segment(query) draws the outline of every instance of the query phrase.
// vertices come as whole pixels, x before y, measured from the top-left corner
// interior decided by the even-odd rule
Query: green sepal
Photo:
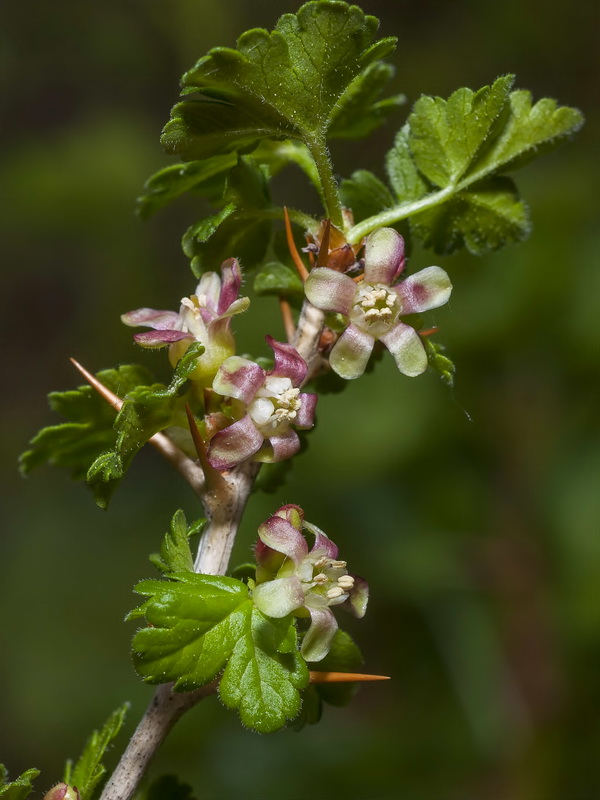
[[[135,455],[154,434],[165,429],[175,422],[184,412],[185,397],[182,396],[182,390],[188,378],[197,366],[197,359],[204,351],[204,346],[198,342],[193,342],[177,364],[170,384],[167,388],[162,384],[155,384],[151,386],[138,386],[125,397],[122,407],[114,421],[114,425],[117,435],[114,449],[99,456],[90,466],[86,478],[94,493],[96,503],[102,508],[106,508],[114,491],[122,479]]]
[[[444,346],[431,340],[429,337],[422,337],[422,341],[428,358],[428,364],[431,369],[438,373],[440,377],[449,387],[453,387],[454,383],[454,375],[456,371],[455,364],[448,357],[444,355]]]
[[[95,790],[106,773],[106,768],[103,764],[102,760],[109,746],[121,729],[125,717],[130,705],[126,703],[114,711],[100,730],[94,731],[88,740],[82,753],[75,765],[69,760],[65,768],[64,781],[70,785],[77,786],[82,800],[92,800]]]
[[[394,66],[378,61],[372,63],[352,81],[334,108],[327,138],[359,139],[367,136],[387,121],[388,116],[406,102],[406,96],[400,95],[380,99],[385,88],[395,73]]]
[[[172,518],[169,531],[165,535],[161,547],[160,553],[150,554],[150,561],[158,570],[164,574],[187,571],[193,571],[194,561],[189,542],[190,538],[198,534],[206,523],[206,519],[200,519],[188,525],[185,515],[182,510],[177,510]]]
[[[257,295],[262,296],[275,296],[290,299],[296,299],[304,296],[304,289],[303,284],[296,270],[289,266],[280,262],[270,261],[262,267],[255,277],[253,288]]]
[[[245,584],[236,579],[185,572],[171,575],[172,581],[142,581],[134,591],[149,598],[129,616],[135,620],[142,612],[150,626],[138,631],[133,638],[133,660],[136,671],[148,683],[157,684],[174,681],[176,691],[190,691],[211,682],[225,666],[219,689],[220,697],[229,708],[238,709],[243,724],[261,732],[271,732],[281,727],[298,713],[301,703],[299,691],[309,681],[306,666],[297,649],[295,625],[292,616],[276,620],[265,617],[253,604]]]
[[[43,428],[31,441],[31,448],[20,457],[20,470],[27,476],[33,469],[44,463],[68,469],[73,479],[83,481],[90,466],[100,453],[115,444],[117,434],[113,428],[116,413],[110,404],[91,386],[85,385],[73,390],[49,393],[49,402],[51,409],[65,416],[69,422]],[[125,365],[118,368],[98,372],[96,376],[99,381],[119,397],[123,397],[140,385],[147,385],[153,378],[145,368],[134,365]]]
[[[189,98],[175,105],[161,141],[168,152],[178,154],[185,160],[201,159],[235,150],[248,151],[260,139],[294,138],[304,140],[309,147],[317,140],[323,141],[335,117],[337,105],[346,94],[346,107],[353,102],[347,93],[354,80],[374,62],[390,53],[395,45],[395,39],[384,39],[372,44],[378,24],[375,17],[367,16],[356,6],[330,0],[305,3],[296,14],[284,14],[271,34],[262,29],[249,30],[238,39],[237,49],[219,47],[212,50],[183,76],[184,95]],[[373,90],[366,91],[367,83],[358,89],[364,98],[373,95]],[[340,122],[337,134],[345,127]]]
[[[32,782],[40,773],[39,769],[32,768],[27,770],[13,781],[8,781],[8,773],[6,767],[0,763],[0,797],[3,800],[25,800],[33,790]]]
[[[334,706],[341,707],[349,703],[360,686],[356,683],[312,683],[303,692],[303,702],[302,713],[294,722],[293,727],[298,731],[307,724],[315,724],[321,719],[323,702]],[[356,672],[360,670],[364,662],[361,652],[349,634],[338,629],[333,639],[330,651],[325,658],[318,662],[308,664],[309,668],[325,672]]]

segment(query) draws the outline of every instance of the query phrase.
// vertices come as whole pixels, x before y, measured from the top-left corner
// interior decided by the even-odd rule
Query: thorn
[[[325,223],[323,234],[320,244],[317,262],[317,267],[327,267],[328,261],[331,226],[331,222],[328,218]]]
[[[419,335],[427,337],[436,333],[439,331],[439,327],[435,326],[425,330],[418,331]]]
[[[72,363],[88,382],[113,408],[118,411],[122,408],[123,402],[119,397],[106,387],[91,373],[84,368],[81,364],[71,357],[70,360]]]
[[[188,403],[186,401],[185,408],[191,435],[198,455],[199,460],[205,476],[208,487],[215,490],[223,485],[223,478],[222,474],[211,466],[207,458],[207,449],[206,444],[199,430],[194,416]]]
[[[296,331],[290,304],[285,298],[279,298],[280,309],[288,343],[292,343],[295,337]]]
[[[329,672],[309,671],[310,683],[333,683],[356,682],[364,682],[390,680],[389,676],[376,675],[372,674],[349,673],[341,672]]]
[[[159,432],[155,434],[148,440],[161,454],[185,479],[197,494],[201,494],[205,489],[205,481],[204,476],[200,468],[164,434]],[[69,359],[75,367],[95,390],[117,411],[121,409],[124,401],[101,383],[97,378],[74,359]]]
[[[303,282],[305,282],[309,274],[304,265],[296,247],[293,237],[293,235],[287,207],[284,206],[284,217],[285,221],[286,237],[289,250],[297,270]]]

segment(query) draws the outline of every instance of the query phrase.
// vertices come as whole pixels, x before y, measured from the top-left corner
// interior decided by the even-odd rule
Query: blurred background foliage
[[[435,260],[450,272],[455,286],[451,305],[433,316],[458,370],[454,391],[431,375],[407,380],[384,358],[373,374],[320,401],[317,432],[276,495],[254,494],[234,555],[246,561],[258,523],[283,502],[296,502],[341,545],[351,567],[368,577],[373,595],[368,617],[348,626],[365,652],[367,670],[392,675],[392,682],[363,689],[348,709],[328,709],[319,726],[264,738],[248,732],[212,698],[191,712],[167,741],[153,774],[174,770],[194,785],[198,798],[232,800],[370,799],[589,800],[598,795],[600,617],[598,495],[598,235],[592,224],[597,200],[592,167],[598,133],[595,9],[587,0],[564,4],[527,0],[482,3],[475,0],[365,0],[362,7],[382,19],[382,35],[399,35],[394,88],[407,94],[409,105],[365,143],[335,143],[333,156],[340,177],[362,166],[383,177],[383,157],[411,104],[422,93],[446,95],[462,85],[478,88],[506,71],[517,73],[517,86],[581,107],[589,121],[577,140],[525,170],[517,180],[534,216],[531,240],[480,260],[466,253]],[[31,765],[43,769],[40,790],[59,778],[65,756],[77,756],[88,733],[125,699],[132,700],[129,734],[153,692],[138,682],[127,658],[132,627],[120,622],[134,602],[130,586],[153,573],[146,554],[156,549],[176,507],[198,517],[195,499],[152,451],[140,455],[106,515],[94,506],[89,491],[48,469],[23,482],[16,472],[16,457],[35,430],[51,421],[44,398],[47,391],[80,384],[66,358],[72,354],[93,370],[138,360],[166,376],[165,357],[136,350],[118,314],[140,306],[173,308],[194,283],[178,242],[183,231],[199,214],[198,201],[182,200],[144,224],[134,216],[134,200],[147,176],[168,161],[157,142],[184,70],[213,45],[231,45],[248,26],[272,27],[280,13],[298,9],[291,0],[105,0],[101,2],[7,0],[0,11],[3,109],[2,205],[3,453],[2,468],[0,754],[13,776]],[[263,334],[283,335],[273,302],[261,299],[236,325],[242,350],[264,351]],[[292,170],[276,183],[276,198],[318,213],[315,196]],[[411,259],[413,272],[433,262],[431,254],[417,249]]]

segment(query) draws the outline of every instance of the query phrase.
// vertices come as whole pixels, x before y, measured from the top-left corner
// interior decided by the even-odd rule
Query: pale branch
[[[158,749],[177,720],[189,709],[206,696],[214,692],[213,684],[190,693],[172,692],[172,684],[162,684],[156,691],[150,705],[132,737],[109,781],[103,790],[100,800],[130,800]],[[223,473],[224,483],[205,489],[200,495],[208,520],[200,542],[193,570],[198,573],[220,575],[226,572],[232,548],[243,513],[260,467],[259,463],[247,461],[230,471]],[[294,344],[309,366],[308,375],[312,374],[319,365],[318,347],[325,315],[305,300],[298,322]]]

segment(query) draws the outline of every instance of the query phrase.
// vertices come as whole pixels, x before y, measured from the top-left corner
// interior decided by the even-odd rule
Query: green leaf
[[[394,205],[395,201],[388,188],[372,173],[366,170],[358,170],[348,179],[343,180],[340,185],[340,195],[344,206],[351,208],[356,223]]]
[[[177,364],[169,387],[159,384],[149,386],[138,386],[125,397],[122,407],[113,423],[117,435],[114,449],[97,457],[88,470],[86,480],[93,490],[96,502],[102,508],[106,508],[114,491],[123,477],[135,455],[152,436],[173,424],[184,411],[185,398],[181,395],[181,391],[189,376],[195,370],[197,357],[204,352],[204,346],[198,342],[193,342]]]
[[[511,179],[504,177],[494,177],[480,182],[455,195],[443,204],[416,215],[411,220],[411,231],[421,239],[426,247],[433,247],[437,253],[451,253],[464,245],[473,254],[480,255],[490,250],[495,250],[506,244],[525,240],[529,234],[531,226],[527,207],[519,197],[516,186]]]
[[[145,192],[137,200],[137,212],[142,218],[146,219],[174,199],[191,190],[199,191],[207,185],[211,188],[206,193],[213,198],[214,178],[222,178],[225,173],[236,165],[237,157],[235,153],[231,153],[201,160],[172,165],[162,169],[149,178],[144,185]],[[222,185],[218,182],[217,197],[222,194]]]
[[[257,295],[262,296],[274,296],[286,298],[295,298],[302,297],[304,293],[303,283],[296,270],[286,265],[279,262],[267,262],[257,274],[255,278],[253,288]]]
[[[246,267],[253,267],[263,259],[272,235],[272,218],[276,215],[271,206],[267,174],[264,167],[259,169],[248,157],[242,157],[228,175],[224,196],[225,205],[218,213],[193,224],[183,236],[182,245],[185,254],[192,259],[192,269],[197,278],[208,269],[212,269],[227,258],[234,256],[243,262]]]
[[[23,773],[14,781],[8,781],[8,773],[5,766],[0,763],[0,797],[3,800],[25,800],[30,794],[33,789],[31,782],[39,775],[40,771],[34,768],[28,770]]]
[[[193,571],[194,562],[189,543],[190,538],[200,532],[205,523],[205,519],[197,520],[188,526],[183,510],[178,510],[174,515],[170,525],[170,530],[165,535],[161,548],[160,554],[154,554],[150,556],[150,560],[159,571],[166,574],[176,572]]]
[[[129,618],[137,618],[142,612],[150,626],[137,632],[133,640],[133,656],[135,669],[146,682],[156,684],[173,680],[177,691],[189,691],[209,683],[225,667],[219,690],[223,701],[229,708],[237,708],[245,725],[261,732],[276,730],[297,714],[300,707],[299,689],[306,684],[308,677],[305,664],[296,649],[296,634],[292,617],[276,620],[265,617],[254,607],[245,584],[232,578],[187,573],[171,574],[172,581],[142,581],[135,591],[150,598],[139,608],[134,610]]]
[[[381,94],[395,73],[395,69],[390,65],[377,61],[371,64],[353,80],[339,100],[334,108],[328,134],[328,138],[337,138],[356,139],[365,137],[385,122],[391,113],[406,102],[406,97],[402,94],[380,100]]]
[[[96,788],[107,771],[102,761],[108,747],[121,729],[129,704],[125,704],[113,712],[101,730],[93,732],[86,744],[81,756],[74,766],[70,761],[66,764],[64,782],[77,787],[80,793],[81,800],[91,800]]]
[[[511,92],[510,99],[510,115],[501,133],[490,148],[483,152],[471,171],[478,176],[495,172],[504,173],[519,168],[536,157],[553,149],[576,133],[584,124],[584,117],[579,109],[565,106],[558,106],[555,100],[545,97],[532,106],[531,92],[524,90]]]
[[[409,137],[410,147],[417,166],[421,173],[437,186],[443,187],[456,184],[474,162],[484,146],[494,139],[505,122],[510,90],[515,76],[507,75],[499,78],[490,86],[486,86],[476,92],[466,88],[460,89],[453,93],[448,100],[437,97],[423,96],[417,101],[409,118],[410,133]]]
[[[48,396],[51,409],[66,417],[69,422],[44,428],[31,440],[31,448],[20,457],[20,470],[26,475],[41,464],[46,463],[68,469],[73,479],[83,480],[91,464],[100,453],[115,443],[116,433],[113,427],[116,415],[114,410],[89,384],[74,390],[62,392],[53,392]],[[146,384],[152,380],[150,373],[144,368],[133,365],[126,365],[116,369],[101,371],[96,376],[105,386],[121,398],[141,384]]]
[[[183,77],[184,93],[195,96],[175,106],[162,138],[163,145],[168,152],[179,154],[187,161],[252,147],[259,140],[267,138],[300,138],[311,148],[317,139],[322,143],[336,114],[336,106],[354,80],[374,62],[390,53],[395,44],[395,39],[384,39],[372,44],[378,24],[376,18],[364,14],[358,7],[328,0],[307,3],[295,14],[283,14],[272,33],[262,29],[249,30],[238,39],[237,48],[214,48]]]
[[[519,198],[516,187],[504,174],[519,167],[536,156],[556,146],[579,129],[583,123],[583,116],[577,109],[557,106],[554,100],[542,99],[532,107],[530,93],[523,91],[510,92],[513,76],[504,76],[477,92],[461,88],[447,100],[437,97],[423,97],[418,100],[406,126],[400,132],[387,158],[387,172],[399,203],[356,224],[348,234],[349,241],[357,242],[377,227],[410,219],[411,229],[429,246],[444,254],[463,245],[476,255],[525,238],[530,230],[527,208]]]
[[[406,124],[397,134],[392,148],[386,156],[386,170],[390,184],[396,196],[400,201],[409,202],[418,200],[427,194],[430,188],[419,172],[413,159],[409,144],[410,127]]]
[[[238,710],[243,724],[262,733],[275,732],[299,714],[301,706],[300,690],[308,683],[308,672],[306,664],[296,649],[296,631],[292,618],[272,619],[263,614],[248,600],[248,613],[245,619],[245,626],[236,644],[219,685],[219,694],[226,707]]]

